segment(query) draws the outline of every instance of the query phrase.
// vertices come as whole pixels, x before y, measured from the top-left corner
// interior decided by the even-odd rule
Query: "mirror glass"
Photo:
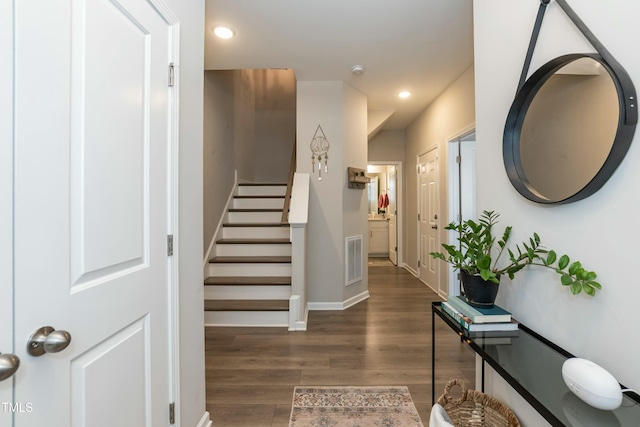
[[[617,89],[608,71],[596,59],[584,57],[569,63],[558,70],[545,81],[529,105],[520,131],[519,152],[522,172],[529,187],[542,198],[551,201],[559,201],[569,198],[587,185],[598,173],[611,151],[616,135],[620,115]]]

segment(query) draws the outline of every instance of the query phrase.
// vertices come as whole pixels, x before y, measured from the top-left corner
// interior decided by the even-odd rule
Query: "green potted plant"
[[[595,272],[584,269],[579,261],[571,262],[569,256],[565,255],[558,257],[555,251],[546,249],[540,245],[540,237],[534,232],[528,243],[524,242],[516,246],[516,253],[506,247],[513,227],[507,226],[499,240],[493,235],[495,225],[498,221],[499,214],[492,211],[484,211],[478,221],[466,220],[460,223],[450,223],[445,229],[458,232],[459,246],[446,244],[441,245],[447,252],[430,252],[431,256],[449,263],[460,272],[467,299],[470,304],[479,307],[492,307],[494,302],[501,276],[506,273],[511,280],[516,273],[531,264],[551,269],[560,275],[561,284],[570,288],[572,294],[578,294],[583,291],[592,297],[602,286],[595,280],[597,276]],[[506,264],[498,264],[506,249],[509,259]]]

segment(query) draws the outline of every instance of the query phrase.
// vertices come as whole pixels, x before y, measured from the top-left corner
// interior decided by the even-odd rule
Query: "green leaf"
[[[557,256],[555,251],[551,250],[548,253],[546,261],[546,264],[549,265],[553,264],[556,260]]]
[[[541,240],[540,239],[539,235],[538,234],[534,232],[534,239],[537,245],[539,245]]]
[[[561,277],[561,281],[562,285],[567,286],[572,284],[573,282],[573,281],[572,277],[568,274],[563,274]]]
[[[602,289],[602,287],[600,283],[591,280],[586,283],[593,288]]]
[[[591,281],[593,281],[596,277],[597,279],[597,274],[595,272],[591,272],[591,271],[587,273],[587,275],[586,280]]]
[[[489,270],[491,266],[491,257],[488,255],[486,255],[477,261],[477,265],[479,269],[483,270]]]
[[[491,274],[490,270],[486,269],[481,269],[480,272],[480,274],[483,280],[490,280],[491,276]]]
[[[573,282],[571,285],[571,290],[572,294],[576,295],[580,293],[582,290],[582,285],[578,282]]]
[[[566,255],[562,255],[558,263],[558,267],[560,270],[564,270],[566,268],[570,261],[569,257]]]
[[[581,268],[581,263],[578,261],[574,261],[569,267],[569,271],[568,269],[569,274],[574,275],[576,275],[580,268]]]
[[[586,294],[590,295],[591,296],[595,296],[595,292],[596,292],[594,288],[585,284],[583,284],[583,288]]]

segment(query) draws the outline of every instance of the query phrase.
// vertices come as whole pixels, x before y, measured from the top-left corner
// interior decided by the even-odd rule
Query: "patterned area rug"
[[[413,402],[407,387],[401,386],[386,387],[372,386],[361,387],[295,387],[289,427],[424,427]]]

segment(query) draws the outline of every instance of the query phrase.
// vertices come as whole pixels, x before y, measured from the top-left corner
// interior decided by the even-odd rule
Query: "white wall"
[[[502,282],[497,302],[513,312],[516,318],[572,353],[592,360],[611,372],[619,381],[631,388],[640,389],[640,371],[637,360],[640,353],[640,343],[635,337],[635,321],[640,289],[631,273],[637,261],[636,243],[640,236],[640,228],[635,226],[640,208],[640,198],[637,191],[640,183],[636,160],[640,154],[640,146],[637,135],[626,157],[613,176],[600,191],[585,200],[562,206],[545,206],[528,202],[513,189],[505,173],[502,157],[502,138],[505,120],[514,96],[539,2],[528,2],[505,0],[483,0],[474,3],[476,101],[477,123],[478,212],[484,209],[494,209],[501,213],[501,225],[513,225],[513,241],[522,241],[534,231],[538,232],[545,246],[570,255],[598,273],[603,289],[594,299],[585,295],[575,296],[559,284],[558,276],[550,272],[531,268],[511,282],[508,278]],[[627,0],[613,0],[606,2],[587,1],[570,3],[579,16],[627,71],[637,86],[640,81],[640,58],[637,54],[637,21],[640,16],[640,3]],[[553,1],[548,8],[538,45],[533,58],[532,70],[561,53],[593,51],[584,38]]]
[[[474,100],[474,73],[473,66],[468,69],[435,100],[406,130],[406,138],[404,168],[404,189],[403,200],[405,200],[404,219],[404,262],[410,269],[417,271],[418,254],[417,249],[417,237],[418,233],[417,220],[417,157],[436,145],[439,147],[439,158],[438,169],[440,184],[440,209],[439,218],[448,218],[447,179],[447,143],[453,138],[460,135],[464,132],[472,129],[475,119]],[[448,269],[440,267],[440,280],[441,284],[447,283]],[[447,237],[444,223],[439,223],[440,241],[445,242]]]
[[[405,139],[406,135],[404,130],[382,130],[368,142],[368,161],[404,161],[405,155]]]
[[[347,167],[354,167],[366,170],[367,166],[367,97],[349,85],[343,84],[344,105],[343,116],[343,127],[344,131],[343,150],[344,154],[342,167],[343,209],[343,242],[346,237],[362,235],[363,239],[362,253],[363,257],[362,280],[344,288],[343,300],[348,300],[368,291],[368,266],[367,254],[368,242],[366,238],[368,234],[368,203],[366,187],[362,189],[354,189],[348,188],[348,178]]]
[[[309,221],[307,229],[307,285],[309,302],[341,304],[345,299],[345,292],[351,293],[367,289],[366,260],[363,260],[363,281],[352,285],[345,291],[344,238],[353,235],[362,234],[366,236],[367,219],[366,193],[363,189],[358,191],[347,188],[347,166],[366,168],[366,97],[342,82],[330,81],[298,81],[297,89],[297,171],[311,174]],[[322,173],[322,181],[318,180],[317,163],[313,174],[310,158],[311,154],[309,145],[319,124],[330,144],[328,173]]]
[[[180,120],[179,126],[179,239],[177,243],[179,256],[179,309],[180,349],[179,359],[180,379],[180,393],[178,405],[178,416],[183,427],[197,426],[201,421],[205,412],[204,341],[204,313],[202,309],[203,294],[202,243],[203,230],[202,199],[203,177],[202,173],[203,107],[203,78],[204,0],[166,0],[169,7],[180,20],[179,105]]]

